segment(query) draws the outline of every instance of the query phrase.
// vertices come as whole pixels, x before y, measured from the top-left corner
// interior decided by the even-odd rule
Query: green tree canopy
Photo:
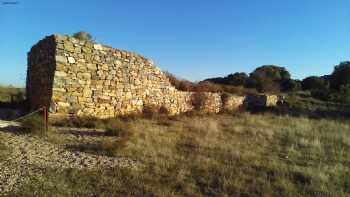
[[[282,90],[283,90],[283,86],[286,82],[286,81],[290,80],[290,73],[283,67],[281,67],[273,65],[265,65],[255,69],[252,73],[250,73],[248,85],[248,87],[255,87],[258,91],[263,92],[278,92]]]
[[[334,70],[331,76],[331,87],[334,89],[338,90],[345,85],[346,85],[350,84],[350,61],[344,61],[346,62],[341,62],[339,65],[335,66]]]
[[[329,87],[329,82],[322,77],[315,76],[311,76],[302,80],[301,85],[303,90],[314,90],[316,89],[321,90],[328,89]]]

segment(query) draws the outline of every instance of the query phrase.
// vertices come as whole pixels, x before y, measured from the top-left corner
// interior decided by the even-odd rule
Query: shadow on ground
[[[59,129],[58,127],[59,132],[63,134],[68,134],[76,136],[82,136],[97,137],[101,137],[105,136],[105,133],[102,131],[93,130],[89,129]]]

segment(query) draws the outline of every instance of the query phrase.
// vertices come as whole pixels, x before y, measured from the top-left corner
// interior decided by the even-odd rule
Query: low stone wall
[[[78,116],[91,116],[101,118],[106,118],[137,113],[141,113],[146,105],[163,107],[172,115],[190,111],[197,107],[202,111],[209,113],[216,113],[224,109],[235,110],[245,103],[246,97],[231,96],[223,103],[221,93],[201,93],[202,99],[199,104],[194,104],[194,98],[198,96],[198,93],[178,91],[170,84],[169,80],[158,67],[154,65],[153,61],[138,54],[87,41],[78,40],[70,36],[53,35],[47,37],[34,45],[28,55],[27,90],[27,97],[33,110],[43,106],[50,108],[50,114],[67,114]],[[269,105],[275,105],[274,97],[270,97],[261,102]]]
[[[279,98],[277,95],[249,95],[245,97],[244,105],[251,107],[272,107],[277,105],[280,99]]]
[[[228,95],[225,99],[223,107],[223,110],[228,111],[235,111],[242,107],[244,104],[244,102],[246,98],[245,96]]]

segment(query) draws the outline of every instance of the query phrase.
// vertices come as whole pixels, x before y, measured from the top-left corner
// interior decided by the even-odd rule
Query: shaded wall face
[[[33,46],[28,54],[28,61],[26,85],[26,91],[27,97],[31,110],[35,110],[39,108],[44,106],[48,107],[51,101],[52,91],[53,74],[55,70],[55,61],[54,57],[55,51],[55,44],[54,37],[50,36],[40,41],[35,45]]]

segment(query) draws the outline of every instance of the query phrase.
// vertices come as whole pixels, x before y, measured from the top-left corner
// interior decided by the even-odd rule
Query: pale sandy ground
[[[19,124],[15,122],[0,121],[0,139],[5,146],[8,154],[5,158],[0,160],[0,193],[5,193],[16,190],[22,184],[27,181],[31,176],[40,177],[43,170],[48,167],[60,169],[69,168],[86,169],[88,170],[98,168],[109,168],[117,166],[124,167],[135,167],[137,162],[127,158],[117,157],[111,157],[83,152],[68,147],[80,146],[82,144],[92,144],[106,138],[111,138],[103,135],[99,135],[99,132],[88,130],[80,131],[76,129],[58,128],[60,135],[66,139],[69,139],[70,143],[68,144],[53,144],[43,139],[26,134],[20,132]]]

